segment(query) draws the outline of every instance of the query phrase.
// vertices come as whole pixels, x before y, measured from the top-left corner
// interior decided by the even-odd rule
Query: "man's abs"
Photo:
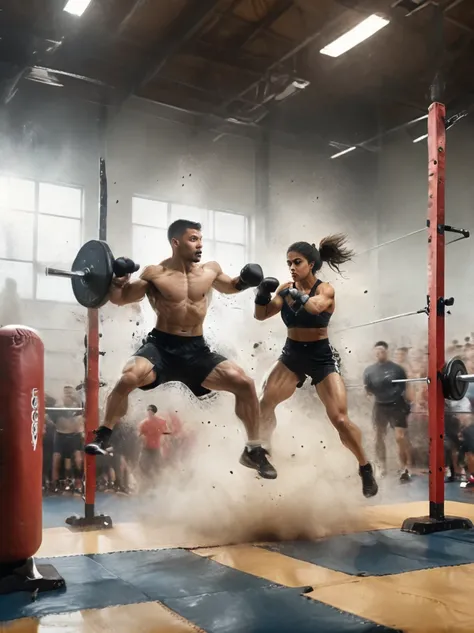
[[[206,275],[185,275],[181,273],[160,276],[151,286],[147,294],[150,304],[157,315],[156,329],[171,334],[183,336],[202,336],[202,327],[207,311],[213,277]]]

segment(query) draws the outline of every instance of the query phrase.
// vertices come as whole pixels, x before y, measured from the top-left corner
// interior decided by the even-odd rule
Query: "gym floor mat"
[[[269,633],[276,630],[288,632],[312,633],[316,630],[320,633],[386,633],[394,631],[306,597],[302,593],[310,588],[286,588],[259,577],[239,571],[184,550],[156,550],[84,556],[38,560],[38,564],[51,561],[66,580],[66,590],[39,594],[34,602],[28,593],[0,597],[0,616],[3,621],[119,605],[150,602],[158,600],[181,616],[205,629],[207,633]]]
[[[346,612],[335,609],[323,603],[311,600],[302,595],[298,589],[274,587],[247,591],[236,594],[227,592],[210,594],[180,599],[167,599],[163,601],[165,605],[181,615],[194,622],[208,633],[376,633],[388,633],[396,630],[392,628],[388,628]]]
[[[421,536],[392,529],[337,536],[314,542],[284,542],[265,546],[265,549],[351,575],[362,576],[379,576],[439,567],[474,563],[474,549],[470,541],[464,541],[441,534],[429,536]]]

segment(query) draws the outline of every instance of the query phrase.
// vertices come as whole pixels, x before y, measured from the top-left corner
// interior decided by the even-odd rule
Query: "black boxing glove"
[[[119,278],[125,277],[139,270],[140,266],[130,259],[125,257],[120,257],[114,260],[113,268],[113,272],[116,277]]]
[[[304,306],[309,299],[310,298],[308,294],[303,293],[295,288],[289,288],[287,294],[291,297],[294,302],[291,306],[291,309],[295,312],[297,312],[304,307]]]
[[[237,290],[241,291],[249,288],[250,287],[256,287],[262,282],[263,278],[263,273],[262,269],[260,265],[251,263],[244,266],[241,271],[237,282],[235,286]]]
[[[255,298],[255,305],[265,306],[269,304],[271,300],[271,293],[274,293],[277,289],[279,285],[279,281],[275,278],[271,277],[267,277],[258,285],[257,292]]]

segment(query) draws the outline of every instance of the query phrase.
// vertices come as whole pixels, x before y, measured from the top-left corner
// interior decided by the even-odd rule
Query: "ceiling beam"
[[[268,29],[285,13],[292,7],[295,6],[293,0],[276,0],[276,2],[266,15],[256,22],[249,23],[248,27],[241,33],[230,39],[230,45],[235,48],[239,49],[253,41],[259,34]]]
[[[159,74],[170,58],[178,52],[187,41],[200,31],[216,10],[218,2],[215,0],[191,0],[160,38],[152,54],[154,62],[140,73],[130,90],[127,98],[151,81],[155,76]]]
[[[222,104],[221,108],[224,111],[234,102],[246,95],[252,90],[257,88],[270,72],[277,69],[285,63],[293,58],[301,51],[305,49],[322,36],[323,32],[331,30],[347,17],[347,10],[343,10],[333,18],[327,21],[323,27],[319,28],[299,43],[290,48],[283,56],[269,64],[262,73],[259,79],[251,83],[244,89]]]
[[[132,5],[128,11],[119,23],[115,31],[115,36],[120,37],[128,27],[130,23],[138,12],[147,4],[149,3],[149,0],[135,0]]]

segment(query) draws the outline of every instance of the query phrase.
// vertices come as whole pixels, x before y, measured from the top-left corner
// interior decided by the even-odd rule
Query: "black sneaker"
[[[276,479],[277,475],[277,471],[268,460],[267,457],[268,451],[262,447],[258,446],[253,448],[245,447],[245,448],[240,458],[240,464],[256,470],[261,477],[267,479]]]
[[[363,494],[366,498],[372,497],[376,495],[378,491],[378,486],[373,473],[372,465],[369,463],[364,466],[359,466],[359,474],[362,480],[362,484]]]
[[[411,476],[408,470],[409,469],[406,469],[400,473],[399,480],[402,483],[407,483],[411,481]]]
[[[109,441],[111,434],[111,430],[105,427],[101,427],[94,431],[95,437],[95,441],[85,445],[84,450],[86,454],[91,455],[104,455],[108,454],[107,449],[109,445]]]

